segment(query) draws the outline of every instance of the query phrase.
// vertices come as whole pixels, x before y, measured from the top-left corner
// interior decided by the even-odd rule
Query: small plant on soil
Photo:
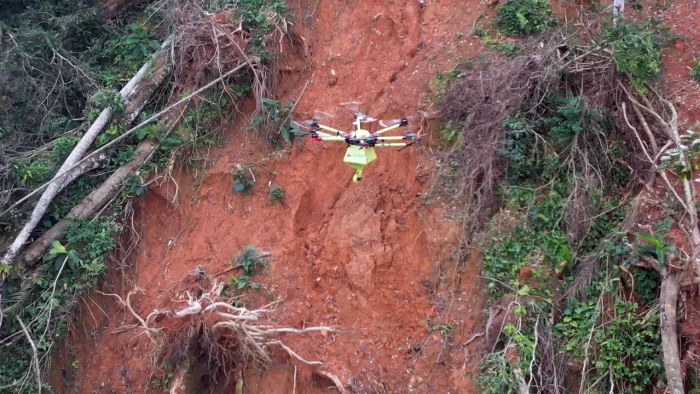
[[[445,335],[449,335],[453,329],[453,325],[448,323],[442,323],[431,327],[429,331],[432,333],[435,332],[440,332]]]
[[[547,0],[507,0],[497,11],[496,27],[499,31],[505,34],[513,36],[526,36],[541,33],[548,26],[552,24],[553,20],[550,4]]]
[[[292,113],[293,103],[282,104],[280,101],[267,98],[262,98],[261,100],[264,110],[258,114],[254,115],[248,128],[257,130],[263,133],[272,147],[276,149],[281,147],[283,140],[287,142],[293,142],[295,134],[300,134],[301,130],[296,124],[291,122],[295,119]]]
[[[473,29],[473,34],[474,36],[482,38],[488,36],[488,31],[485,29],[481,27],[478,26]]]
[[[269,254],[258,251],[254,245],[247,245],[241,252],[237,254],[232,263],[235,267],[239,267],[243,269],[243,274],[232,277],[228,284],[231,287],[239,290],[246,288],[257,289],[261,286],[251,280],[252,276],[256,273],[257,269],[261,267],[265,267],[266,264],[265,257]]]
[[[271,205],[275,205],[279,202],[283,201],[285,197],[285,193],[282,187],[278,185],[271,184],[270,187],[270,193],[269,198]]]
[[[161,363],[161,369],[164,371],[160,379],[152,379],[149,384],[154,388],[161,391],[168,391],[170,388],[170,384],[172,380],[174,375],[167,362]]]
[[[696,60],[695,61],[693,67],[690,72],[690,76],[696,81],[700,82],[700,59]]]
[[[253,193],[252,187],[255,185],[255,181],[253,178],[249,178],[246,172],[246,168],[242,166],[238,165],[234,174],[233,187],[233,191],[237,193],[244,193],[249,195]]]

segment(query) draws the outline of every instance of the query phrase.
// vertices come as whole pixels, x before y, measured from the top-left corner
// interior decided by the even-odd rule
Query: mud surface
[[[273,299],[281,301],[275,314],[278,324],[287,326],[332,325],[339,331],[326,335],[286,336],[283,341],[307,359],[324,361],[322,369],[338,376],[354,392],[475,392],[469,378],[473,361],[463,345],[481,321],[482,301],[475,261],[459,268],[454,259],[459,223],[447,220],[440,206],[426,206],[421,197],[431,182],[434,168],[426,147],[398,152],[387,149],[378,151],[379,159],[366,169],[362,183],[351,183],[353,170],[342,163],[343,145],[296,144],[287,154],[271,157],[253,144],[242,144],[254,137],[246,130],[246,116],[237,118],[227,130],[228,144],[211,152],[211,162],[200,184],[192,174],[176,173],[178,195],[173,181],[152,188],[138,202],[134,221],[141,238],[138,250],[130,262],[128,281],[114,274],[108,290],[125,295],[134,284],[145,290],[133,297],[134,310],[144,316],[155,308],[171,307],[179,285],[192,269],[201,265],[209,274],[223,271],[244,245],[252,244],[273,254],[268,270],[253,279],[264,287],[247,293],[250,302],[260,305]],[[363,109],[376,117],[398,117],[431,107],[429,82],[436,72],[450,69],[460,60],[478,53],[479,43],[468,34],[478,16],[491,10],[477,1],[301,1],[295,12],[302,21],[295,29],[306,44],[302,61],[291,54],[281,77],[282,101],[299,101],[295,112],[299,118],[317,109],[337,114],[330,125],[346,129],[353,118],[338,104],[355,99],[364,103]],[[151,388],[149,342],[139,329],[121,330],[135,320],[111,299],[96,294],[86,298],[81,311],[83,322],[56,361],[66,372],[53,385],[69,384],[60,391],[74,393],[143,392]],[[275,352],[275,362],[263,372],[250,367],[246,372],[246,393],[324,393],[326,383],[314,376],[312,367],[299,365],[282,352]],[[256,190],[251,197],[232,193],[231,175],[236,164],[255,164]],[[269,205],[267,183],[282,185],[286,196],[285,204]],[[449,332],[430,329],[444,322],[453,326]],[[233,384],[217,388],[218,392],[233,392]],[[78,360],[79,369],[70,369],[71,361]]]
[[[135,285],[145,290],[134,297],[134,309],[143,316],[155,308],[171,307],[183,280],[194,267],[201,266],[210,274],[224,270],[243,246],[251,244],[273,255],[267,270],[253,278],[263,289],[244,293],[249,303],[259,306],[278,299],[277,324],[294,327],[329,325],[339,328],[334,334],[285,336],[283,340],[305,358],[324,362],[320,369],[337,375],[352,393],[476,393],[471,378],[480,341],[464,345],[483,325],[483,297],[476,253],[461,267],[454,259],[460,224],[438,204],[427,205],[421,197],[432,182],[435,163],[429,158],[431,138],[420,149],[378,151],[378,159],[366,169],[362,183],[351,183],[353,170],[342,163],[344,146],[302,142],[283,155],[273,155],[249,142],[256,138],[245,130],[249,117],[232,117],[226,135],[227,143],[211,152],[211,160],[202,178],[180,170],[172,181],[153,188],[138,201],[134,222],[141,240],[127,270],[128,278],[113,269],[104,290],[124,295]],[[287,60],[280,77],[283,102],[298,102],[295,113],[301,120],[317,109],[337,114],[330,126],[347,129],[353,118],[338,104],[357,99],[371,116],[391,118],[433,108],[431,77],[484,50],[470,32],[477,18],[493,14],[492,6],[475,0],[302,0],[294,6],[298,21],[294,29],[305,44],[283,55]],[[135,320],[111,298],[92,294],[81,304],[80,321],[56,359],[52,382],[58,393],[141,393],[155,388],[148,382],[153,371],[149,340],[137,329],[123,329]],[[664,55],[664,90],[672,96],[686,125],[700,120],[700,87],[687,76],[700,40],[700,11],[697,1],[675,1],[661,13],[676,34],[686,36]],[[334,392],[323,379],[313,376],[314,368],[291,361],[285,352],[275,352],[275,362],[264,371],[250,367],[245,371],[246,393],[311,393]],[[231,175],[237,164],[254,164],[257,184],[251,197],[232,193]],[[286,203],[270,206],[267,184],[271,182],[284,187]],[[221,385],[214,392],[234,393],[233,385]],[[435,329],[449,323],[450,330]],[[241,109],[249,115],[250,103]]]

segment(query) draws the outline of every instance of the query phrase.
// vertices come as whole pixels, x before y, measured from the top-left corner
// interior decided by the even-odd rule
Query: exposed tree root
[[[341,394],[346,394],[347,392],[342,382],[337,376],[326,371],[320,370],[319,371],[315,371],[314,373],[325,378],[326,378],[334,383],[336,387]]]
[[[134,310],[131,304],[131,298],[132,294],[143,291],[143,289],[135,288],[127,294],[126,301],[120,296],[116,294],[112,293],[106,293],[96,290],[96,292],[103,295],[116,297],[121,304],[126,307],[131,314],[140,324],[144,331],[151,341],[154,341],[152,334],[158,330],[150,328],[144,319],[138,314]]]
[[[275,310],[269,309],[270,305],[257,309],[250,310],[246,308],[232,305],[220,296],[221,287],[214,282],[211,290],[197,298],[194,297],[187,292],[186,307],[178,310],[154,310],[149,314],[144,323],[145,328],[159,316],[164,315],[170,318],[181,319],[190,316],[196,316],[202,318],[205,323],[205,331],[217,337],[232,337],[246,359],[268,362],[272,361],[267,348],[273,345],[279,346],[295,359],[309,365],[321,365],[321,361],[308,361],[283,343],[279,337],[280,333],[292,333],[299,334],[318,331],[334,331],[331,327],[321,326],[299,329],[288,327],[277,327],[261,323],[264,317]]]

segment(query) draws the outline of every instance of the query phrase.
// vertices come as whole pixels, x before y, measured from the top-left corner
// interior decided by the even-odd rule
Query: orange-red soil
[[[351,392],[402,392],[475,393],[470,378],[474,361],[464,346],[482,320],[482,299],[475,260],[460,268],[455,261],[460,224],[447,220],[441,206],[425,206],[421,197],[432,180],[434,165],[425,147],[398,152],[387,149],[378,151],[379,158],[367,168],[361,183],[351,183],[353,170],[342,162],[344,146],[303,142],[284,154],[262,162],[269,152],[243,142],[252,137],[245,129],[248,119],[240,116],[226,131],[227,144],[211,152],[211,160],[200,185],[182,171],[174,175],[180,190],[174,205],[174,182],[151,188],[137,203],[135,222],[141,238],[137,252],[129,262],[129,282],[116,274],[106,282],[117,283],[109,290],[125,296],[134,283],[145,291],[132,297],[135,310],[143,317],[155,308],[170,307],[188,272],[201,264],[210,274],[223,270],[244,245],[252,244],[273,254],[267,270],[253,278],[264,287],[245,296],[258,306],[274,298],[281,300],[273,318],[283,326],[332,325],[337,333],[286,335],[283,341],[305,358],[325,362],[321,369],[337,375]],[[489,7],[476,1],[355,0],[305,1],[295,7],[299,22],[294,29],[307,43],[306,58],[294,60],[292,54],[281,77],[282,101],[299,101],[295,111],[299,119],[316,109],[337,113],[331,125],[347,129],[352,119],[350,114],[339,103],[358,99],[374,117],[399,117],[423,108],[431,111],[429,81],[436,72],[452,68],[459,60],[478,53],[479,41],[468,34],[478,15],[490,13]],[[64,379],[54,376],[56,391],[74,393],[145,392],[149,388],[150,358],[148,338],[137,328],[115,333],[115,329],[134,323],[134,319],[110,298],[91,294],[82,305],[80,317],[55,364],[55,370],[65,369]],[[299,364],[280,351],[271,366],[263,371],[250,368],[245,372],[246,393],[292,393],[297,364],[296,393],[324,392],[317,379],[312,379],[313,368]],[[232,173],[236,165],[255,163],[256,191],[250,196],[232,193]],[[268,182],[283,186],[287,203],[271,207],[268,198]],[[449,334],[429,330],[442,322],[454,326]],[[216,392],[234,392],[230,384]],[[69,365],[77,359],[77,370]]]
[[[250,119],[241,116],[226,128],[227,144],[214,150],[200,184],[183,170],[174,174],[180,191],[174,201],[175,182],[154,186],[136,204],[135,224],[141,239],[124,277],[114,269],[103,287],[124,296],[135,284],[144,290],[133,297],[135,310],[143,317],[155,308],[172,307],[186,274],[199,265],[210,274],[224,270],[244,245],[252,244],[273,255],[267,270],[253,277],[264,288],[245,292],[249,303],[259,306],[273,299],[281,300],[273,318],[279,325],[297,327],[324,325],[337,326],[337,333],[286,335],[283,341],[305,358],[324,362],[321,369],[339,376],[350,393],[476,393],[471,377],[480,340],[464,345],[484,322],[477,253],[461,267],[455,261],[460,226],[440,204],[426,205],[421,197],[433,179],[434,163],[428,156],[430,137],[424,147],[402,151],[378,150],[378,159],[366,168],[362,183],[351,183],[353,170],[342,163],[344,146],[298,143],[285,154],[269,157],[267,151],[248,141],[256,139],[244,128]],[[491,5],[475,0],[302,0],[294,6],[297,19],[294,31],[305,39],[306,49],[283,55],[288,63],[279,76],[283,102],[299,100],[294,114],[302,119],[316,109],[338,114],[330,125],[347,129],[352,119],[339,103],[358,99],[365,104],[364,110],[374,117],[398,117],[420,109],[433,111],[429,81],[436,72],[451,69],[456,63],[484,49],[469,33],[478,17],[492,14]],[[141,393],[153,389],[149,382],[152,348],[139,328],[119,330],[136,321],[110,297],[93,294],[83,298],[80,314],[55,360],[52,383],[57,393]],[[665,54],[667,93],[671,93],[686,124],[700,120],[700,88],[687,75],[700,38],[698,3],[693,1],[674,1],[664,15],[676,33],[688,37]],[[285,352],[275,351],[274,363],[264,370],[249,368],[245,371],[245,393],[306,393],[333,392],[311,374],[314,369],[290,359]],[[232,172],[237,164],[253,164],[257,184],[251,196],[232,193]],[[267,183],[282,185],[286,198],[285,204],[269,205]],[[449,334],[430,329],[443,322],[453,326]],[[233,385],[221,386],[215,392],[234,393]],[[242,108],[244,113],[251,113],[250,103]]]

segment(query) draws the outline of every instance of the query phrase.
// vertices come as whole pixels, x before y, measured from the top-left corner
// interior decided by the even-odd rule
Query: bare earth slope
[[[476,393],[468,377],[472,367],[464,343],[481,322],[482,299],[474,261],[459,270],[454,260],[459,224],[448,220],[439,205],[424,206],[420,197],[432,180],[433,164],[424,150],[378,151],[379,158],[366,170],[362,183],[351,183],[353,170],[342,163],[343,145],[322,146],[307,142],[294,146],[289,154],[262,161],[268,154],[245,142],[247,119],[237,119],[227,132],[228,144],[211,152],[211,165],[198,185],[189,174],[176,174],[179,191],[175,205],[173,181],[153,188],[138,201],[135,221],[141,241],[128,270],[129,281],[114,273],[104,290],[124,295],[136,284],[145,291],[133,297],[135,311],[144,316],[154,309],[172,306],[173,289],[199,264],[210,274],[226,269],[233,256],[249,243],[273,254],[268,270],[253,279],[264,287],[247,295],[257,306],[274,298],[281,301],[275,315],[281,325],[300,327],[307,325],[333,325],[340,331],[326,335],[287,336],[283,340],[307,359],[324,361],[323,369],[336,375],[355,392],[389,392]],[[345,129],[352,118],[338,104],[352,100],[363,101],[376,117],[397,117],[415,112],[420,102],[430,98],[427,84],[436,72],[452,68],[457,61],[477,53],[478,43],[468,34],[479,14],[490,10],[478,1],[352,0],[303,1],[297,5],[296,15],[307,22],[294,28],[307,42],[306,59],[290,60],[281,78],[283,101],[294,101],[301,95],[295,112],[299,118],[316,109],[337,113],[332,125]],[[109,298],[95,294],[85,298],[80,317],[55,366],[65,377],[53,376],[57,392],[84,393],[147,392],[149,369],[148,339],[137,329],[113,331],[134,322],[132,317]],[[295,384],[295,366],[282,351],[266,372],[249,368],[246,374],[246,393],[323,393],[312,378],[312,368],[299,365]],[[236,164],[255,164],[256,188],[252,197],[232,193],[231,174]],[[286,204],[269,206],[267,185],[270,181],[285,188]],[[453,325],[449,333],[429,330],[441,322]],[[232,386],[218,388],[219,392],[234,392]]]

